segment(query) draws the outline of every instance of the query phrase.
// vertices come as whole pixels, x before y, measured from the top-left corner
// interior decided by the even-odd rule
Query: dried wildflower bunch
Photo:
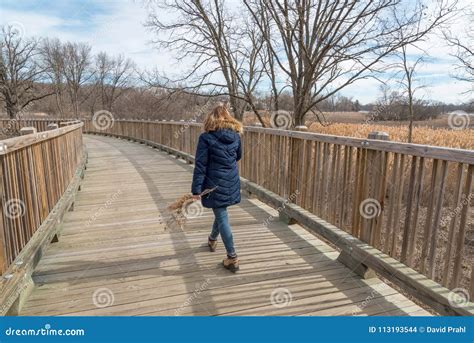
[[[167,210],[172,212],[177,211],[181,211],[183,210],[183,206],[187,201],[192,199],[193,197],[191,193],[189,193],[182,196],[176,200],[172,203],[167,206]]]
[[[167,206],[167,212],[169,213],[169,217],[166,222],[165,230],[172,229],[177,227],[182,230],[186,223],[187,219],[199,217],[203,211],[202,205],[200,203],[196,204],[197,200],[194,199],[192,193],[187,193],[176,200],[172,203]],[[199,196],[203,196],[215,190],[218,187],[214,187],[214,188],[203,191]]]
[[[182,196],[167,206],[167,210],[170,216],[166,222],[165,230],[176,228],[176,226],[182,230],[186,222],[187,218],[185,211],[187,206],[191,202],[193,202],[193,195],[189,193]]]

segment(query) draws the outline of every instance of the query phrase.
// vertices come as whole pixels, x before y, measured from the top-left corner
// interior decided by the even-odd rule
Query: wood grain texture
[[[83,174],[87,158],[85,153],[75,171],[74,175],[63,194],[54,206],[40,226],[33,231],[32,235],[16,257],[13,263],[6,269],[5,274],[11,277],[0,279],[0,315],[17,315],[33,286],[33,282],[31,276],[43,254],[55,237],[60,234],[62,220],[65,214],[74,202],[74,199],[79,187]]]
[[[82,134],[82,122],[46,132],[40,132],[6,140],[0,142],[2,148],[0,152],[0,183],[0,201],[1,215],[0,254],[1,274],[5,271],[17,257],[21,250],[25,247],[60,199],[71,181],[83,155]]]
[[[300,132],[247,127],[242,138],[244,152],[243,159],[239,164],[242,176],[297,205],[358,238],[435,281],[450,288],[460,287],[467,290],[471,289],[473,272],[472,234],[474,207],[472,203],[473,185],[469,179],[473,166],[474,152],[469,150],[452,149],[374,140],[368,140]],[[157,146],[191,163],[201,129],[200,124],[195,123],[141,120],[116,120],[105,130],[100,130],[89,120],[85,120],[83,131],[108,134]],[[361,212],[361,206],[365,203],[373,203],[376,208],[375,216],[364,216]],[[34,126],[35,121],[30,121],[28,125]],[[45,123],[38,121],[39,127]],[[25,240],[21,235],[18,240]]]
[[[446,252],[454,242],[447,239],[451,230],[464,234],[464,241],[458,244],[468,245],[472,232],[474,207],[471,201],[462,212],[456,200],[458,167],[466,171],[472,164],[474,151],[442,148],[373,140],[364,140],[299,132],[247,127],[242,138],[244,157],[240,164],[242,176],[285,198],[359,238],[439,283],[443,283],[445,273],[456,275],[458,286],[469,290],[473,272],[472,249],[468,247],[461,248],[467,254],[457,259],[445,260]],[[89,122],[85,121],[85,130],[131,138],[146,143],[157,143],[168,151],[187,160],[192,160],[200,128],[199,124],[178,122],[118,120],[106,130],[100,132]],[[363,204],[371,204],[377,215],[367,217],[360,212]],[[473,192],[471,184],[461,196],[472,197]],[[315,142],[314,156],[309,146]],[[340,161],[343,148],[345,162]],[[341,163],[348,169],[342,170]],[[454,228],[448,227],[452,221]]]
[[[298,225],[287,225],[277,220],[277,212],[260,201],[243,197],[241,204],[230,208],[230,221],[241,263],[241,271],[235,275],[223,269],[220,263],[225,254],[221,241],[215,254],[207,250],[206,241],[213,219],[212,213],[205,208],[200,216],[189,220],[183,230],[165,230],[166,205],[190,189],[192,167],[186,162],[146,145],[100,136],[88,136],[85,140],[88,148],[89,162],[82,188],[75,201],[75,210],[65,215],[61,239],[46,251],[33,276],[36,285],[22,311],[22,315],[366,315],[429,315],[423,309],[378,279],[362,280],[336,260],[338,252]],[[279,307],[272,305],[272,293],[274,300],[287,299],[288,305]]]

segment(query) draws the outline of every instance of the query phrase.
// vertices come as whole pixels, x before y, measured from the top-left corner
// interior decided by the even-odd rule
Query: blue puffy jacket
[[[201,133],[196,151],[192,187],[192,194],[196,195],[201,193],[205,190],[217,187],[214,191],[202,197],[202,203],[204,207],[209,208],[225,207],[239,203],[241,201],[240,188],[240,181],[237,161],[241,159],[242,151],[241,142],[239,133],[232,129],[224,128],[214,131]]]

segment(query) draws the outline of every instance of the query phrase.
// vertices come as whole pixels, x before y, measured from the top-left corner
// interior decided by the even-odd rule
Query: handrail
[[[251,132],[269,134],[285,137],[291,137],[304,139],[312,141],[318,141],[333,144],[341,144],[354,147],[362,147],[371,150],[392,152],[427,158],[437,158],[455,162],[474,164],[474,150],[469,150],[411,143],[395,142],[333,135],[310,132],[306,132],[249,126],[245,126],[245,132]],[[141,120],[137,119],[125,120],[119,119],[114,122],[143,123],[157,123],[170,125],[180,127],[184,126],[189,127],[201,127],[202,124],[193,122],[181,121],[151,120]],[[35,124],[54,123],[75,123],[77,119],[32,119],[24,118],[17,122],[22,122]],[[91,131],[92,122],[89,118],[84,120],[85,126],[85,131]],[[7,119],[0,119],[0,127],[2,127],[2,123],[10,121]],[[35,127],[40,130],[39,125]],[[95,131],[102,131],[99,128]]]
[[[66,190],[83,158],[82,123],[76,124],[44,132],[35,133],[0,141],[0,206],[2,210],[0,220],[0,270],[1,274],[10,266],[46,219]]]
[[[248,132],[270,134],[282,137],[290,137],[322,142],[333,144],[340,144],[355,147],[360,147],[371,150],[399,153],[428,158],[437,158],[449,161],[474,164],[474,150],[470,150],[412,143],[397,142],[341,136],[311,132],[306,132],[249,126],[245,126],[243,131]],[[203,124],[192,122],[174,121],[128,120],[118,119],[114,123],[147,123],[151,124],[156,123],[169,125],[179,127],[194,127],[201,128]],[[94,128],[91,120],[84,120],[85,124],[85,131],[93,131]],[[98,132],[103,131],[99,129],[94,129]]]
[[[67,120],[61,119],[48,119],[24,118],[16,119],[18,118],[8,119],[2,118],[0,121],[0,131],[7,133],[18,130],[23,127],[32,126],[36,128],[38,132],[47,131],[49,124],[56,124],[59,126],[60,123]],[[71,119],[67,119],[68,122]]]
[[[474,164],[474,150],[469,150],[426,145],[411,143],[397,142],[349,137],[317,133],[303,132],[254,127],[246,127],[245,131],[257,132],[282,136],[289,136],[314,141],[324,142],[332,144],[340,144],[355,147],[362,147],[366,149],[380,151],[399,153],[428,158],[441,158],[445,160],[450,161]]]
[[[84,123],[75,123],[72,125],[64,126],[60,128],[49,131],[39,132],[22,136],[15,137],[7,139],[0,141],[0,155],[4,155],[23,148],[27,146],[42,142],[65,134],[83,127]]]

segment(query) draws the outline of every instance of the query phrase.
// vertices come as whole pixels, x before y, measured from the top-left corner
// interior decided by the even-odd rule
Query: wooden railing
[[[474,296],[473,261],[474,257],[473,192],[474,151],[354,138],[252,127],[246,127],[242,138],[244,153],[240,164],[241,176],[283,197],[320,217],[450,289],[461,288]],[[194,155],[201,128],[197,123],[129,120],[125,121],[115,121],[112,126],[99,128],[90,121],[85,122],[85,132],[104,133],[146,140],[170,147],[190,155]]]
[[[325,220],[357,238],[450,289],[460,288],[474,296],[473,262],[474,258],[473,189],[474,151],[364,139],[291,131],[246,127],[242,138],[244,151],[240,167],[242,177],[261,186]],[[107,123],[95,123],[86,119],[83,128],[85,132],[114,135],[157,143],[188,155],[194,155],[199,135],[202,130],[199,123],[131,120],[118,120]],[[40,129],[46,120],[36,122],[32,120],[27,123]]]
[[[0,204],[2,208],[0,222],[0,272],[3,273],[13,262],[44,222],[66,190],[72,179],[80,162],[83,160],[82,123],[77,123],[53,130],[40,132],[8,139],[0,141]],[[30,126],[46,129],[48,121],[24,121],[20,122],[10,122],[15,125]]]
[[[68,121],[72,121],[72,119],[30,119],[26,118],[24,119],[0,119],[0,137],[3,132],[3,136],[18,132],[21,128],[26,127],[35,127],[39,133],[39,131],[44,131],[48,130],[48,125],[53,124],[60,125],[60,123]]]

